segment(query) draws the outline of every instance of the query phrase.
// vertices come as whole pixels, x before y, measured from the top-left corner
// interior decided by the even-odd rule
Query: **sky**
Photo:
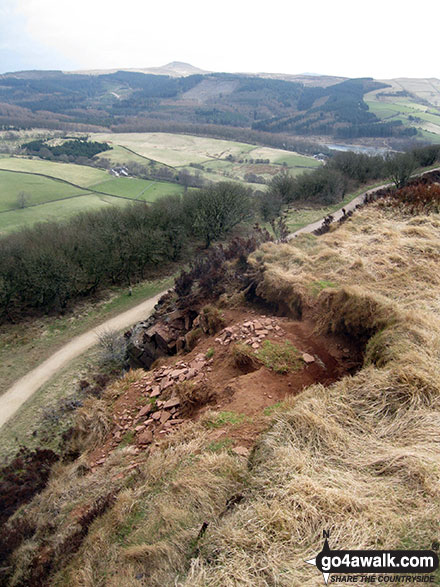
[[[29,69],[50,69],[77,70],[160,66],[172,61],[183,61],[206,70],[232,72],[314,73],[352,77],[373,77],[380,79],[399,77],[440,77],[438,22],[440,14],[440,0],[423,0],[407,8],[402,0],[303,0],[299,2],[292,0],[223,0],[219,2],[198,0],[0,0],[0,73]]]

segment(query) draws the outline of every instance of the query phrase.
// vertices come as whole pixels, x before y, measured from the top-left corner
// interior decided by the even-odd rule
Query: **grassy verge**
[[[106,298],[97,303],[88,303],[75,309],[72,313],[59,317],[44,317],[13,325],[9,324],[2,326],[0,330],[0,394],[4,393],[11,385],[15,381],[41,363],[74,337],[83,333],[126,310],[131,308],[171,286],[173,281],[173,277],[167,277],[144,282],[134,285],[130,297],[127,288],[113,289]]]
[[[361,194],[370,189],[373,189],[383,184],[387,180],[383,180],[374,184],[364,185],[354,192],[351,192],[344,197],[344,199],[337,203],[328,206],[293,209],[288,210],[287,219],[287,224],[290,231],[293,232],[302,228],[307,225],[317,221],[326,216],[335,212]]]
[[[98,348],[94,347],[73,361],[52,379],[38,390],[21,408],[13,417],[0,428],[0,461],[7,461],[15,454],[20,446],[25,446],[31,449],[40,448],[46,448],[58,451],[63,434],[71,425],[76,403],[79,398],[79,381],[98,364]]]
[[[335,212],[349,203],[358,196],[367,191],[378,187],[388,182],[386,178],[372,184],[367,184],[362,186],[355,191],[345,195],[344,199],[337,203],[327,206],[296,209],[291,209],[287,211],[287,224],[290,231],[294,232]],[[419,168],[413,175],[415,176],[436,169],[439,165],[437,163],[429,167]]]

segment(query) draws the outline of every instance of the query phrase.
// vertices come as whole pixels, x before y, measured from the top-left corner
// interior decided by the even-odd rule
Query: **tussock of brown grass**
[[[346,286],[339,289],[323,291],[319,297],[318,326],[330,332],[352,336],[360,342],[364,339],[368,340],[373,334],[396,322],[398,313],[395,307],[383,296],[370,294],[363,289],[356,286]]]
[[[203,523],[211,524],[220,517],[230,496],[242,490],[247,467],[243,459],[230,455],[226,451],[214,453],[206,449],[209,442],[207,431],[200,425],[194,424],[178,434],[160,449],[136,456],[131,448],[115,451],[103,467],[92,474],[83,474],[84,457],[70,465],[57,464],[47,488],[29,506],[25,515],[37,528],[35,536],[21,545],[14,555],[15,573],[11,585],[28,584],[42,548],[49,554],[53,562],[52,577],[46,584],[57,586],[120,586],[139,585],[158,586],[174,584],[174,578],[185,573],[189,559],[197,552],[198,536]],[[116,500],[104,513],[92,521],[82,539],[69,551],[80,527],[79,522],[93,506],[108,496],[110,491]],[[127,469],[135,459],[138,463],[138,469]],[[122,478],[116,478],[122,472]]]
[[[194,554],[197,544],[197,538],[203,522],[212,523],[224,510],[228,497],[242,487],[244,469],[240,460],[225,453],[205,452],[206,433],[202,428],[195,426],[179,438],[180,442],[173,441],[166,450],[153,453],[142,465],[132,486],[120,493],[114,507],[94,525],[67,573],[67,584],[74,586],[165,585],[174,584],[175,577],[185,574],[188,557]]]
[[[108,406],[104,400],[99,400],[94,398],[86,399],[83,405],[77,412],[75,420],[75,424],[70,441],[70,451],[77,450],[81,452],[89,447],[95,446],[104,440],[111,428],[112,424]]]
[[[391,370],[378,371],[370,366],[351,379],[346,379],[327,389],[320,386],[312,387],[278,415],[274,427],[264,438],[257,453],[248,499],[206,536],[201,557],[194,561],[191,573],[184,584],[201,586],[264,585],[318,585],[322,578],[303,562],[319,551],[323,529],[331,530],[331,547],[336,548],[395,548],[405,546],[408,535],[418,548],[429,548],[440,536],[438,521],[440,514],[440,459],[438,455],[440,432],[440,408],[439,393],[434,398],[425,390],[417,390],[398,380]]]
[[[191,414],[202,406],[210,402],[214,398],[215,392],[205,383],[193,383],[189,381],[178,384],[173,388],[175,393],[180,398],[180,404],[179,408],[182,415],[187,416],[191,415]]]

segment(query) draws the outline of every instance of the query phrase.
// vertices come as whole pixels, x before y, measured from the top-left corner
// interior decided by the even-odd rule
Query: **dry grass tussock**
[[[197,553],[199,533],[204,522],[211,523],[219,518],[229,497],[242,488],[246,469],[244,461],[225,452],[217,454],[207,450],[207,433],[201,426],[195,425],[189,428],[165,448],[152,454],[126,479],[113,507],[90,527],[89,534],[69,566],[53,578],[53,585],[92,586],[123,586],[138,585],[152,586],[173,585],[176,578],[185,574],[189,558]]]
[[[35,534],[15,551],[12,561],[16,570],[10,582],[11,586],[34,584],[34,574],[40,559],[50,555],[50,580],[43,574],[43,584],[58,586],[153,586],[172,585],[176,576],[184,575],[190,558],[197,552],[199,534],[204,522],[211,524],[220,517],[230,497],[242,490],[247,469],[245,460],[225,451],[215,452],[209,450],[208,432],[202,424],[194,424],[187,427],[156,451],[135,455],[131,446],[115,451],[103,466],[92,473],[87,469],[87,453],[83,454],[74,464],[57,464],[47,488],[22,512],[13,519],[24,518],[35,530]],[[96,517],[92,513],[103,503],[107,504]],[[130,467],[134,463],[139,465],[135,468]]]
[[[390,371],[368,367],[354,378],[341,381],[330,389],[314,386],[279,413],[273,428],[265,437],[259,448],[247,500],[206,536],[201,556],[193,561],[185,586],[219,586],[248,585],[317,586],[323,581],[316,570],[303,563],[319,551],[323,529],[331,530],[331,546],[335,548],[430,547],[440,540],[440,489],[439,482],[440,396],[410,386]]]

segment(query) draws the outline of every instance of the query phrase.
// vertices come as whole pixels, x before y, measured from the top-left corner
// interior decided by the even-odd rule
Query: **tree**
[[[227,182],[222,182],[195,192],[188,192],[184,198],[184,205],[191,227],[195,234],[204,239],[206,248],[210,246],[212,241],[225,235],[240,223],[252,217],[252,208],[250,196],[250,190],[237,183]]]
[[[412,151],[417,161],[418,165],[423,167],[427,167],[434,164],[438,160],[440,156],[440,145],[427,145],[427,146],[416,148]]]
[[[397,189],[404,187],[408,182],[412,174],[415,170],[417,166],[417,162],[414,156],[411,152],[406,153],[398,153],[392,154],[387,157],[385,166],[388,177],[393,181]]]
[[[16,207],[20,209],[24,209],[25,208],[29,205],[30,199],[30,195],[23,191],[18,194],[16,201]]]
[[[276,217],[280,214],[283,203],[281,197],[277,191],[273,190],[267,190],[259,196],[259,204],[260,214],[262,218],[265,222],[270,220]]]
[[[341,200],[347,188],[347,179],[339,170],[332,169],[328,166],[317,168],[314,172],[303,173],[295,178],[294,189],[294,199],[304,202],[310,202],[326,204],[330,204],[335,203]]]
[[[284,203],[289,203],[295,199],[295,179],[290,175],[286,169],[284,169],[275,175],[272,179],[269,184],[269,193],[271,193],[274,198],[277,197]]]

